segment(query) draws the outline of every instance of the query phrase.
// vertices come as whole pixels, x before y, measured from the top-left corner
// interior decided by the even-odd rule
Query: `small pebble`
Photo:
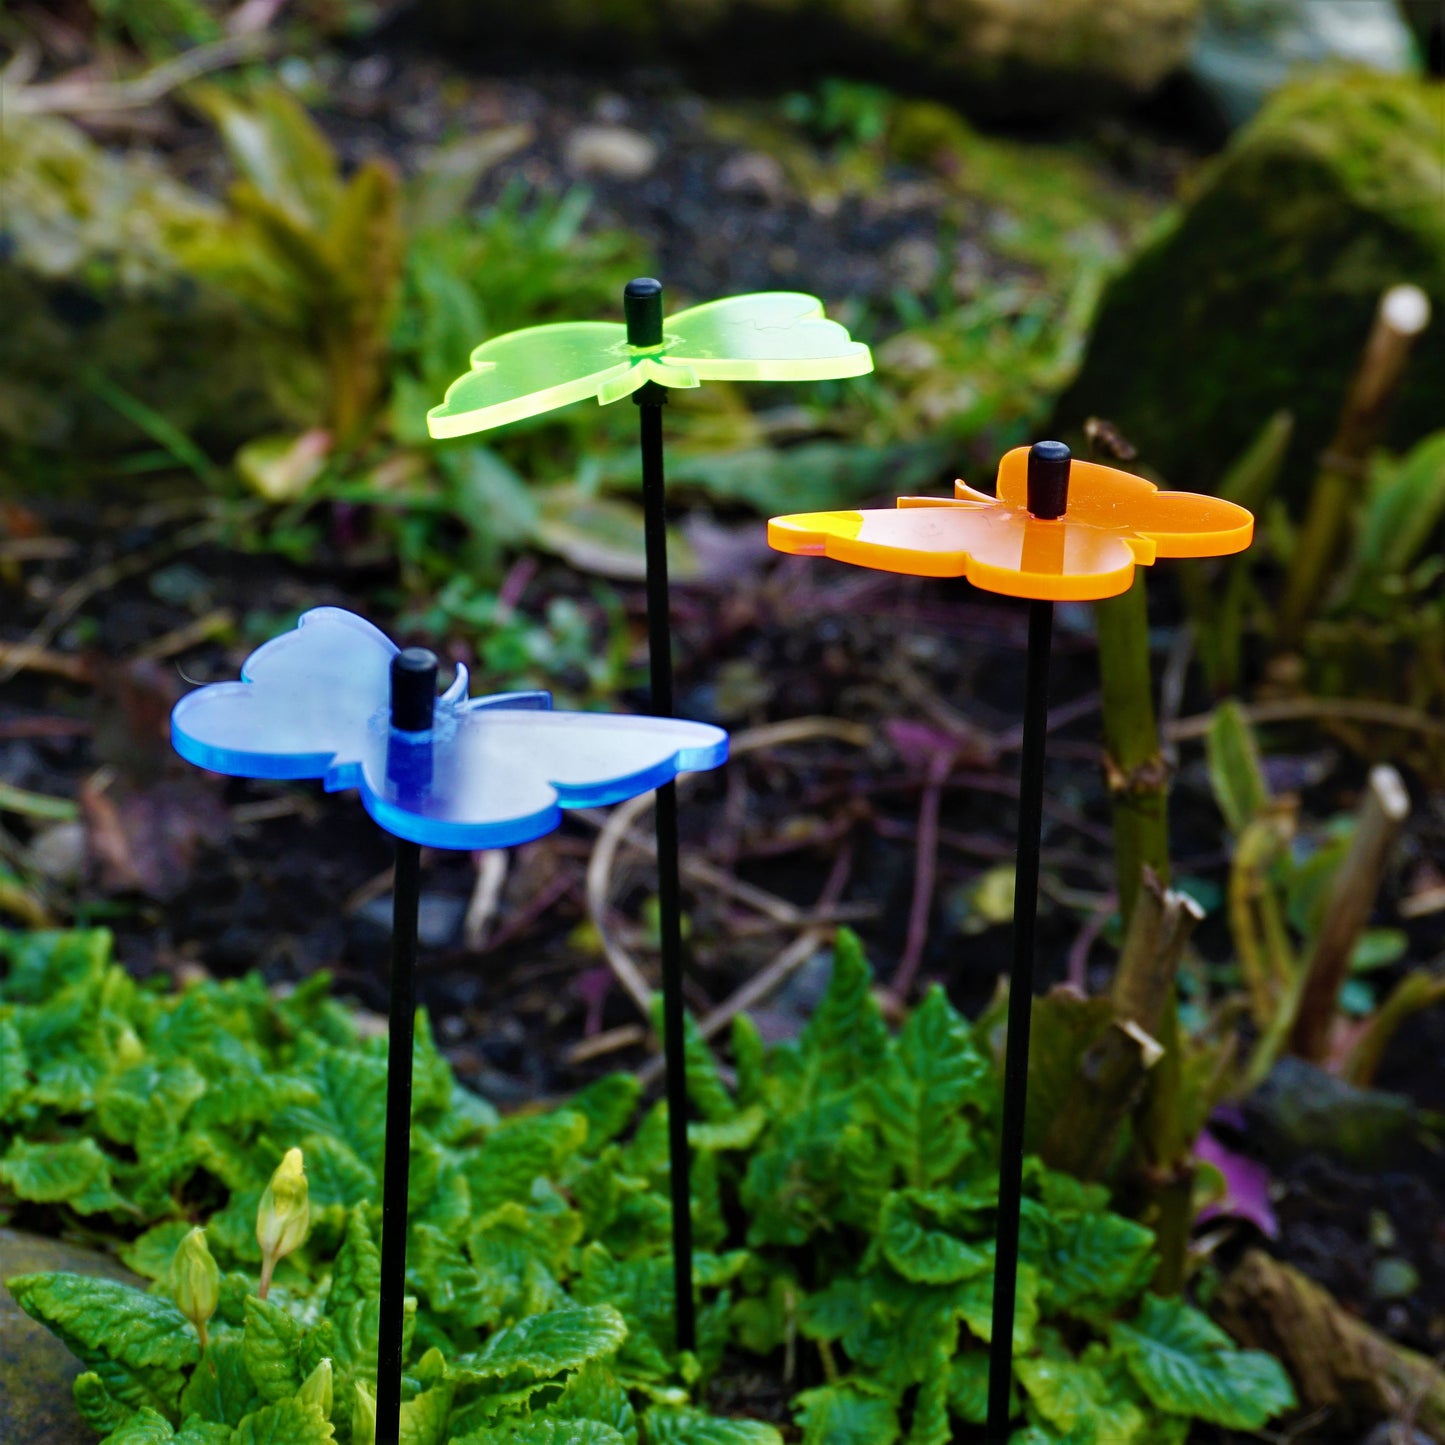
[[[627,181],[640,180],[652,171],[657,162],[658,147],[650,138],[637,131],[619,125],[584,125],[575,129],[567,139],[564,149],[564,160],[568,170],[579,175],[599,175]]]
[[[1400,1257],[1389,1256],[1376,1261],[1371,1272],[1371,1293],[1377,1300],[1400,1300],[1407,1299],[1418,1291],[1421,1282],[1418,1272],[1410,1262]]]

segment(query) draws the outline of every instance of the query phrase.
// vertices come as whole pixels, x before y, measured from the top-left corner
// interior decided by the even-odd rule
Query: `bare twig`
[[[1372,768],[1366,791],[1357,813],[1350,848],[1333,879],[1327,911],[1305,968],[1304,981],[1291,1035],[1291,1050],[1308,1060],[1318,1062],[1325,1057],[1337,1011],[1339,994],[1347,976],[1353,950],[1374,906],[1389,858],[1409,811],[1409,796],[1397,771],[1386,764]]]
[[[1246,720],[1254,724],[1315,720],[1370,723],[1445,739],[1445,723],[1412,708],[1383,702],[1345,698],[1298,697],[1241,705],[1239,710]],[[1181,718],[1166,727],[1165,732],[1170,739],[1180,741],[1200,738],[1208,734],[1213,721],[1213,712]]]
[[[134,79],[117,82],[102,82],[87,78],[66,77],[41,84],[7,86],[2,104],[13,114],[62,114],[107,113],[144,107],[165,98],[172,91],[202,76],[262,56],[273,47],[273,38],[263,33],[234,34],[209,44],[201,45],[159,64]]]
[[[509,854],[506,849],[496,848],[476,852],[476,880],[466,911],[462,935],[467,949],[474,952],[481,951],[485,946],[491,926],[496,916],[508,870]]]

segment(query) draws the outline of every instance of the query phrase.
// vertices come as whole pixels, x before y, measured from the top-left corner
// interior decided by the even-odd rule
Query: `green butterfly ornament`
[[[565,322],[518,330],[482,343],[470,357],[471,370],[450,386],[442,403],[428,412],[428,429],[434,438],[458,437],[537,415],[595,396],[601,405],[621,400],[651,381],[670,388],[695,388],[704,380],[795,382],[860,376],[873,370],[869,347],[851,339],[842,324],[826,319],[821,301],[801,292],[762,292],[720,299],[681,311],[664,322],[662,342],[652,346],[630,346],[625,324],[609,322]]]

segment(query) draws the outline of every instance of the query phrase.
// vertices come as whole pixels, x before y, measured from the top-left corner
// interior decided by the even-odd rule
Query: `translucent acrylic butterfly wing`
[[[604,385],[624,378],[633,366],[623,324],[607,322],[567,322],[518,330],[485,342],[471,354],[471,370],[452,383],[442,403],[428,412],[428,427],[432,437],[447,438],[469,434],[541,414],[599,394]]]
[[[172,713],[172,739],[182,756],[204,768],[233,775],[277,779],[320,778],[329,790],[358,787],[366,810],[390,833],[425,845],[453,848],[505,847],[536,837],[556,827],[562,808],[603,805],[643,792],[684,772],[714,768],[727,758],[727,734],[715,727],[679,720],[552,711],[548,693],[515,693],[468,699],[466,669],[436,704],[434,727],[425,734],[401,734],[389,726],[389,672],[396,647],[383,633],[352,613],[327,607],[304,614],[296,630],[263,646],[246,661],[240,682],[203,686],[180,701]]]
[[[1100,599],[1128,590],[1137,560],[1152,560],[1152,551],[1142,558],[1128,539],[1065,521],[1041,521],[987,498],[980,502],[925,498],[903,498],[895,509],[799,514],[770,520],[767,540],[776,551],[823,556],[867,567],[917,576],[965,578],[979,588],[1013,596],[1059,600]]]
[[[660,718],[475,706],[481,699],[439,716],[432,737],[374,730],[356,778],[366,809],[380,825],[397,836],[439,847],[488,848],[512,846],[555,829],[565,808],[607,805],[645,792],[686,772],[717,768],[727,757],[727,736],[722,730],[693,722]]]
[[[788,382],[862,376],[873,369],[869,347],[851,339],[845,327],[825,317],[823,303],[811,295],[793,292],[763,292],[725,298],[685,310],[668,319],[664,327],[669,344],[665,355],[666,365],[690,368],[700,379]]]

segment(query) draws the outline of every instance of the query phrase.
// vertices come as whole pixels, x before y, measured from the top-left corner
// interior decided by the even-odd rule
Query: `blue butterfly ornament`
[[[454,682],[436,701],[431,729],[409,734],[390,725],[390,671],[398,647],[363,617],[329,606],[304,613],[294,630],[267,642],[244,662],[240,681],[202,686],[176,703],[171,720],[173,744],[184,759],[216,773],[265,779],[321,779],[328,792],[357,787],[366,811],[387,833],[421,845],[455,849],[503,848],[529,841],[557,827],[562,809],[610,804],[646,792],[687,772],[715,769],[728,757],[728,735],[720,728],[684,720],[555,710],[546,691],[468,697],[468,669],[459,665]]]

